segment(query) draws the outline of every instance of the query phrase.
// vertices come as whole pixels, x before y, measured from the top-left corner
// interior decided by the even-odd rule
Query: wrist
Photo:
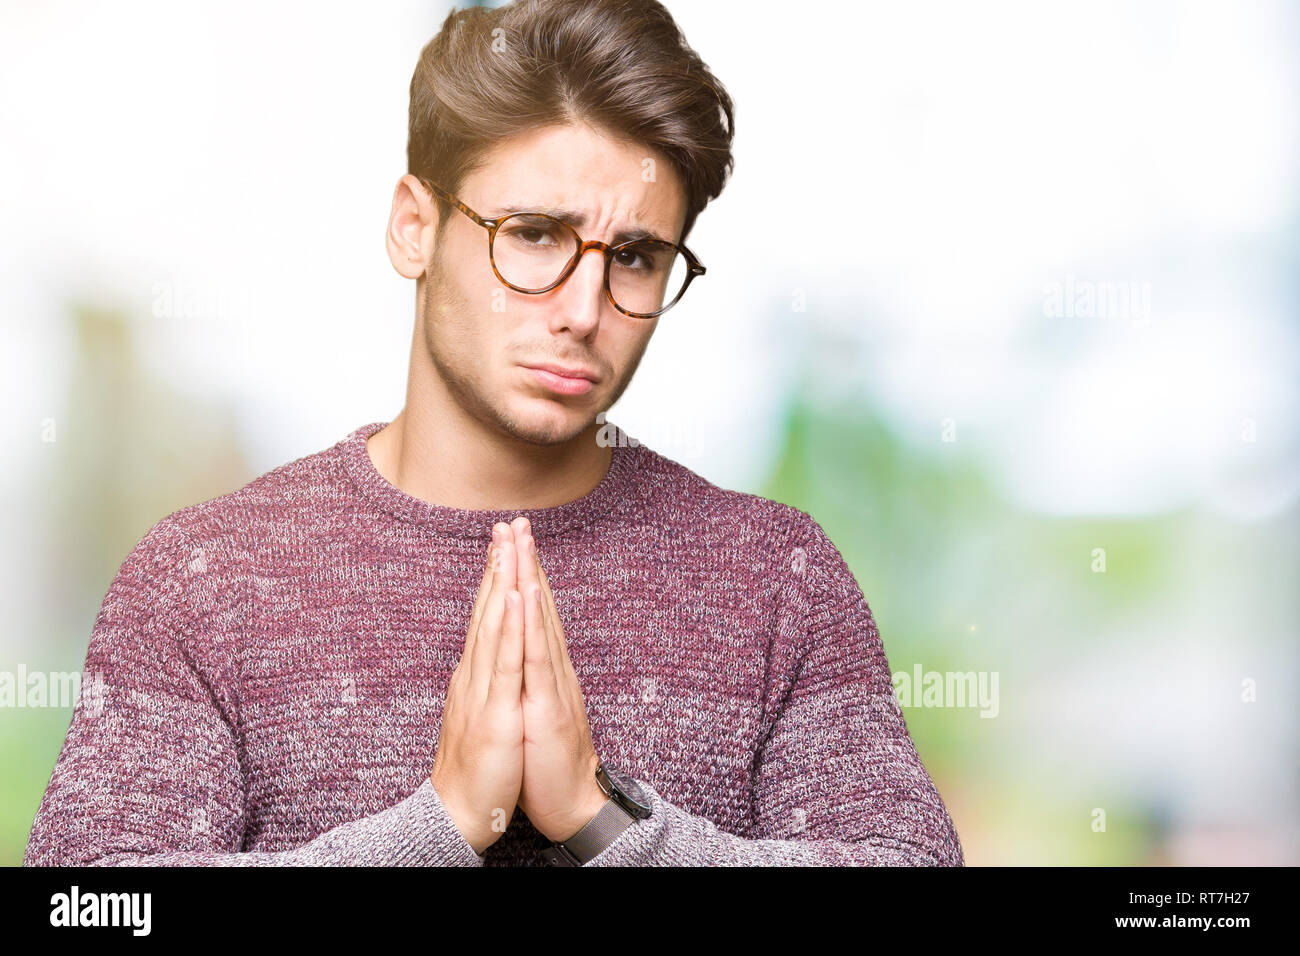
[[[467,844],[480,856],[502,835],[493,829],[489,822],[480,822],[450,793],[445,795],[435,786],[435,792],[439,792],[439,798],[447,814]]]
[[[616,841],[628,828],[636,825],[637,819],[613,796],[607,797],[593,818],[566,839],[552,842],[552,846],[542,851],[542,859],[548,866],[585,866]]]

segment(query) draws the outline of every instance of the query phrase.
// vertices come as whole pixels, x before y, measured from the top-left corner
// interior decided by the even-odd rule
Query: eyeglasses
[[[426,187],[488,230],[490,263],[497,278],[510,289],[527,294],[542,294],[559,286],[573,273],[584,253],[593,248],[604,253],[604,291],[618,312],[637,318],[654,318],[678,303],[694,278],[707,270],[687,247],[655,238],[640,238],[613,245],[594,240],[583,240],[569,224],[544,213],[519,212],[494,219],[484,219],[442,187],[422,177],[417,177]]]

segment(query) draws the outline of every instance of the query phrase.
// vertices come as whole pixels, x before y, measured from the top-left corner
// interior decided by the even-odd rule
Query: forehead
[[[467,177],[461,196],[483,216],[497,216],[520,211],[546,212],[569,222],[581,231],[584,226],[610,227],[627,238],[654,237],[677,241],[686,215],[686,196],[679,177],[667,158],[643,145],[615,138],[585,123],[546,127],[519,135],[496,145],[485,157],[482,165]]]

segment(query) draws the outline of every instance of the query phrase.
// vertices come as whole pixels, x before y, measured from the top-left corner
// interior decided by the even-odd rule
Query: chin
[[[521,440],[540,445],[554,445],[571,441],[580,435],[594,423],[594,412],[588,411],[589,407],[567,406],[553,400],[542,398],[528,398],[506,413],[510,432]]]

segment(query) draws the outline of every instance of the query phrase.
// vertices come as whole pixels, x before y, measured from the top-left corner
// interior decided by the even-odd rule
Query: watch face
[[[625,796],[626,800],[620,802],[633,804],[629,809],[635,809],[641,811],[636,815],[644,817],[650,815],[650,801],[648,796],[635,779],[608,766],[604,766],[604,771],[614,788]]]

